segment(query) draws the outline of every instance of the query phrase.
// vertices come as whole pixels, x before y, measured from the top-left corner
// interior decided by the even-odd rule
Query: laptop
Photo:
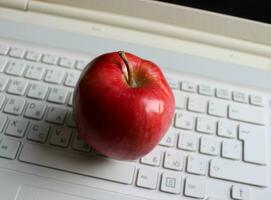
[[[242,200],[269,200],[271,196],[271,135],[270,131],[271,117],[271,42],[270,38],[271,26],[263,23],[156,1],[144,0],[114,0],[108,1],[90,0],[65,0],[21,0],[7,1],[1,0],[0,6],[0,200],[7,200],[179,200],[190,200],[194,199],[223,200],[235,199]],[[82,71],[88,62],[100,54],[120,50],[127,51],[154,62],[161,67],[175,96],[176,108],[173,122],[167,133],[154,150],[142,158],[134,161],[121,161],[113,160],[95,151],[78,137],[72,113],[72,104],[73,90]]]

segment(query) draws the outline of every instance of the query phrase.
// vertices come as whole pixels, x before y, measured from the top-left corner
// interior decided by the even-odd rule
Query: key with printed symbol
[[[6,66],[5,72],[10,75],[17,76],[22,76],[24,72],[25,68],[25,64],[17,61],[8,61],[7,65]]]
[[[180,171],[183,169],[184,161],[184,156],[181,152],[174,150],[167,150],[165,154],[165,157],[163,167],[169,169]]]
[[[244,186],[238,185],[233,185],[231,189],[231,197],[236,200],[249,200],[250,196],[249,198],[250,195],[249,194],[249,188]]]
[[[156,148],[149,153],[143,157],[141,159],[141,163],[148,165],[155,166],[160,166],[161,160],[161,150],[157,148]]]
[[[175,194],[179,194],[181,190],[181,173],[175,172],[164,172],[162,175],[162,179],[160,188],[161,190],[161,191]]]
[[[220,152],[220,141],[216,138],[204,136],[202,136],[200,142],[200,153],[216,156],[218,156]]]
[[[4,91],[7,85],[9,80],[8,77],[0,74],[0,91]]]
[[[63,70],[55,69],[50,69],[52,70],[48,70],[44,79],[45,81],[46,82],[55,84],[59,84],[63,81],[64,77],[64,73]]]
[[[17,153],[20,146],[20,142],[12,139],[6,138],[0,138],[0,157],[6,158],[9,159],[15,159]]]
[[[208,165],[207,160],[203,158],[196,155],[189,155],[187,161],[187,172],[190,173],[200,175],[205,175],[207,171]]]
[[[155,170],[148,168],[140,168],[138,172],[137,180],[136,185],[139,187],[141,187],[149,189],[156,189],[157,185],[158,177],[158,172],[155,171]]]
[[[183,111],[177,111],[175,115],[175,122],[174,124],[176,128],[184,129],[188,130],[192,130],[194,127],[194,117],[191,113]]]
[[[195,93],[197,90],[197,85],[191,82],[186,81],[182,81],[181,84],[181,90],[188,92],[190,92]]]
[[[262,96],[252,95],[250,97],[250,103],[251,105],[263,107],[264,105],[264,98]]]
[[[171,127],[167,132],[160,142],[159,144],[163,146],[172,147],[176,145],[176,136],[179,131],[180,130]]]
[[[63,124],[66,117],[67,111],[66,109],[57,107],[50,107],[48,110],[47,116],[46,117],[46,121],[49,122],[57,124]]]
[[[64,104],[67,98],[68,92],[65,88],[58,88],[54,87],[56,88],[52,88],[48,97],[48,101],[51,102],[60,104]]]
[[[73,68],[75,63],[74,59],[73,59],[66,57],[60,57],[58,64],[59,66],[69,68]]]
[[[241,159],[242,151],[242,143],[240,141],[232,140],[223,140],[222,143],[222,157],[235,160],[239,160]]]
[[[71,72],[73,73],[68,73],[66,79],[64,83],[64,85],[74,88],[75,87],[78,80],[79,80],[80,74],[81,73],[75,72]]]
[[[199,86],[199,94],[209,96],[213,96],[214,94],[214,90],[211,86],[203,84],[202,84],[200,85]]]
[[[25,52],[25,50],[21,48],[15,47],[11,47],[8,53],[9,56],[16,58],[22,58],[24,56]]]
[[[223,88],[220,88],[216,89],[216,97],[223,99],[227,99],[225,100],[231,99],[231,92],[227,89]]]
[[[46,64],[55,65],[56,65],[56,64],[58,60],[58,56],[51,54],[46,53],[48,54],[43,54],[41,61]]]
[[[70,141],[71,135],[72,135],[74,131],[70,129],[63,127],[54,127],[51,131],[51,133],[50,144],[61,147],[67,147]]]
[[[29,123],[27,120],[23,119],[10,119],[6,130],[5,133],[7,135],[20,138],[24,137],[25,133]]]
[[[35,64],[28,64],[27,66],[27,70],[25,74],[25,77],[29,79],[37,80],[41,80],[42,79],[45,72],[45,68],[39,65]]]
[[[199,132],[209,134],[215,134],[216,132],[217,123],[216,119],[205,116],[199,116],[197,117],[196,126],[196,131]]]
[[[9,50],[9,46],[4,44],[0,44],[0,55],[6,55],[7,54]]]
[[[48,90],[48,86],[45,85],[40,83],[32,83],[30,87],[28,92],[27,97],[36,99],[41,100],[43,100],[44,99],[46,95]]]
[[[32,141],[43,143],[46,142],[50,128],[51,127],[47,124],[43,122],[38,122],[36,123],[31,123],[30,128],[28,133],[27,138],[28,139]]]
[[[6,113],[12,114],[15,115],[21,115],[21,114],[23,110],[25,105],[25,100],[20,98],[9,98],[8,101],[5,106],[4,111]]]
[[[218,133],[217,131],[218,136],[220,136],[230,138],[236,138],[237,134],[237,124],[234,122],[228,120],[220,119],[218,122]]]
[[[183,150],[190,151],[196,151],[198,146],[198,135],[193,133],[187,132],[182,131],[179,135],[178,146],[178,148]]]
[[[85,141],[78,137],[77,133],[75,133],[74,136],[72,144],[72,148],[75,150],[83,152],[90,152],[90,146],[86,143],[85,142]]]
[[[234,91],[233,94],[233,100],[237,102],[244,103],[248,103],[248,95],[246,93],[237,91]]]
[[[192,176],[188,176],[185,181],[184,194],[186,196],[196,198],[203,199],[205,196],[206,185],[205,180],[201,177]]]
[[[194,96],[196,97],[189,97],[188,100],[188,110],[193,112],[204,113],[206,112],[207,105],[207,101],[203,98],[202,97],[198,97]]]
[[[76,69],[81,70],[83,70],[86,66],[88,63],[88,61],[84,60],[77,60],[76,63]]]
[[[28,105],[24,115],[26,117],[33,119],[41,120],[43,117],[46,109],[46,105],[44,103],[34,102],[30,102]]]
[[[225,101],[221,100],[220,101],[216,100],[209,100],[208,107],[208,114],[211,115],[219,117],[226,117],[227,115],[227,105]]]
[[[267,152],[266,147],[267,147],[266,140],[267,142],[266,130],[264,127],[253,125],[245,124],[241,124],[239,127],[239,139],[243,141],[244,149],[244,153],[243,151],[244,158],[243,158],[245,162],[249,162],[257,164],[264,165],[267,163],[266,152]]]
[[[41,53],[33,50],[29,50],[26,52],[25,59],[28,60],[37,62],[40,61],[41,57]]]
[[[8,93],[16,95],[20,95],[20,96],[24,95],[26,90],[28,86],[28,83],[24,80],[17,80],[13,79],[12,81],[11,79],[9,86],[7,90]]]

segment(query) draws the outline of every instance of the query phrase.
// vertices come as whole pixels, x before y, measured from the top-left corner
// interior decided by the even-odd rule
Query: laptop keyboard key
[[[57,64],[58,58],[56,55],[48,54],[44,54],[42,57],[41,61],[46,64],[55,65]]]
[[[160,188],[161,190],[161,191],[170,193],[175,194],[179,194],[181,190],[181,174],[177,172],[164,172],[162,175],[162,179]]]
[[[18,160],[31,164],[52,168],[63,171],[77,174],[85,176],[94,177],[108,180],[120,183],[127,184],[132,184],[135,170],[135,168],[132,164],[115,161],[106,159],[103,157],[99,157],[92,155],[86,155],[88,156],[80,155],[76,155],[59,150],[50,148],[35,144],[30,144],[26,143],[23,147]]]
[[[6,55],[7,54],[9,50],[9,46],[4,44],[0,44],[0,55]]]
[[[25,101],[24,99],[14,98],[10,98],[5,106],[4,111],[4,112],[15,115],[21,115],[21,114],[23,110],[25,105]]]
[[[48,90],[48,86],[43,84],[37,83],[32,83],[28,92],[27,97],[33,98],[35,99],[42,100],[44,99],[46,95]]]
[[[62,83],[62,82],[64,78],[64,74],[63,70],[55,69],[51,70],[49,70],[46,75],[44,80],[49,83],[58,84]]]
[[[11,80],[9,86],[7,90],[8,93],[16,95],[20,95],[20,96],[24,95],[28,85],[29,84],[25,81],[27,80]]]
[[[71,135],[72,135],[74,131],[70,129],[62,127],[54,127],[51,131],[51,133],[50,144],[61,147],[67,147],[70,141]]]
[[[25,74],[25,77],[29,79],[36,80],[41,80],[45,72],[45,68],[44,68],[41,66],[34,64],[30,64],[32,65],[27,65],[27,69],[28,68]]]
[[[68,92],[65,88],[52,88],[48,97],[48,101],[51,102],[59,104],[64,104],[67,98]]]
[[[67,110],[63,108],[54,107],[50,107],[48,110],[47,117],[46,116],[46,121],[49,122],[57,124],[61,124],[60,125],[64,123],[65,117],[66,119]]]
[[[73,73],[69,73],[68,72],[67,77],[64,84],[65,85],[69,87],[70,87],[74,88],[75,87],[78,80],[80,76],[80,73],[76,72],[76,74],[74,71]]]
[[[194,116],[190,113],[189,112],[177,111],[175,115],[175,122],[174,124],[176,128],[178,128],[188,130],[192,130],[194,127],[194,120],[195,122]]]
[[[6,136],[7,135],[20,138],[24,137],[25,133],[29,123],[27,120],[23,119],[10,119],[5,134],[6,132]]]
[[[24,116],[32,119],[41,120],[43,117],[46,109],[46,105],[44,103],[36,102],[30,102],[28,105],[26,110]]]
[[[0,91],[4,91],[7,85],[9,80],[8,77],[0,74]]]
[[[43,143],[46,142],[50,128],[51,127],[47,124],[43,122],[39,122],[35,123],[31,123],[29,131],[27,137],[27,139],[37,142]]]
[[[7,61],[4,57],[0,57],[0,72],[4,71],[4,69],[6,65]]]
[[[17,153],[20,146],[20,142],[12,139],[6,138],[0,138],[0,157],[6,158],[9,159],[15,159]]]
[[[0,114],[0,133],[1,133],[7,121],[7,116],[6,116],[2,114]]]
[[[37,62],[40,61],[41,57],[41,53],[33,50],[29,50],[26,52],[25,59],[28,60]]]
[[[223,99],[229,100],[230,98],[231,100],[231,93],[228,89],[222,88],[217,88],[216,91],[216,97]]]
[[[185,181],[184,194],[186,196],[195,198],[202,199],[205,197],[205,191],[206,185],[205,180],[201,177],[192,176],[188,176]]]
[[[13,47],[11,47],[9,53],[8,52],[9,56],[17,58],[22,58],[24,55],[25,54],[25,50],[21,48]]]
[[[18,76],[22,76],[24,72],[25,68],[25,64],[22,63],[17,61],[8,61],[7,65],[6,66],[5,72],[9,75]]]
[[[198,156],[196,155],[189,155],[187,161],[187,167],[186,169],[188,173],[190,173],[200,175],[205,175],[208,170],[207,171],[208,167],[208,163],[206,159]]]
[[[137,180],[136,185],[139,187],[141,187],[149,189],[156,189],[158,180],[158,172],[152,169],[148,168],[140,168],[138,172]]]

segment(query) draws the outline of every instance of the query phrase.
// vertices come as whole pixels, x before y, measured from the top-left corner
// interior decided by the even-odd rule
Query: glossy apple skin
[[[152,150],[160,141],[168,129],[172,121],[174,113],[175,103],[173,94],[161,71],[158,66],[151,62],[140,58],[129,53],[125,53],[134,71],[135,77],[142,83],[137,87],[130,87],[124,77],[122,67],[125,67],[125,63],[120,57],[117,51],[112,53],[104,54],[98,57],[88,64],[82,73],[75,89],[73,101],[73,109],[75,121],[77,125],[79,137],[80,137],[93,148],[97,151],[111,158],[122,160],[134,160],[143,156]]]

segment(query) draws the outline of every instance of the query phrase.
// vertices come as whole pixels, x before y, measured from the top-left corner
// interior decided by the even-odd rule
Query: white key
[[[74,136],[76,137],[73,138],[72,147],[73,149],[79,151],[86,152],[90,152],[90,146],[86,143],[85,142],[85,141],[78,137],[76,133]]]
[[[177,134],[179,130],[175,129],[171,127],[167,132],[160,142],[159,144],[163,146],[172,147],[176,145],[176,134]]]
[[[23,119],[12,119],[10,120],[5,133],[7,135],[16,137],[20,138],[24,137],[25,133],[29,123],[27,120]]]
[[[10,98],[5,106],[4,111],[5,112],[10,114],[19,115],[21,114],[24,108],[25,104],[25,100],[23,99],[14,98]]]
[[[60,57],[59,61],[58,65],[59,63],[59,67],[60,66],[68,68],[73,68],[75,63],[74,59],[73,59],[66,57]]]
[[[21,48],[13,47],[11,47],[8,54],[9,54],[9,56],[17,58],[22,58],[24,56],[25,52],[25,50]]]
[[[181,132],[179,135],[178,146],[178,148],[183,150],[190,151],[196,151],[198,146],[198,136],[196,134],[192,133],[185,132]]]
[[[7,90],[8,93],[16,95],[24,95],[28,85],[29,84],[25,81],[27,80],[23,80],[24,79],[20,80],[11,80],[9,86]]]
[[[158,178],[158,174],[155,170],[148,168],[140,168],[138,172],[137,180],[136,184],[139,188],[140,187],[151,189],[156,189],[157,185]]]
[[[210,177],[222,179],[241,183],[253,185],[261,187],[267,187],[267,174],[266,167],[262,166],[258,166],[240,162],[234,162],[230,160],[224,159],[214,158],[211,160],[210,169]]]
[[[187,196],[195,198],[203,199],[205,196],[205,189],[206,185],[205,180],[201,177],[191,176],[189,176],[186,178],[184,190],[184,195]]]
[[[186,98],[184,94],[180,91],[176,90],[172,90],[175,98],[175,107],[178,109],[185,109],[186,103]]]
[[[44,85],[45,84],[36,83],[32,83],[28,92],[27,97],[33,98],[35,99],[42,100],[44,99],[46,95],[48,90],[48,86]]]
[[[72,113],[70,111],[67,118],[67,125],[70,127],[75,128],[76,126],[76,124]]]
[[[3,57],[0,57],[0,71],[1,73],[4,69],[7,63],[7,59]]]
[[[244,103],[248,103],[248,95],[246,93],[237,91],[234,91],[233,94],[233,100],[237,102]]]
[[[262,96],[252,95],[250,97],[250,104],[253,105],[263,107],[264,105],[264,98]]]
[[[238,185],[233,185],[231,189],[231,196],[233,199],[240,200],[248,200],[250,199],[249,195],[250,197],[249,192],[249,188],[244,186]]]
[[[6,55],[8,53],[9,49],[8,45],[2,44],[0,44],[0,55]]]
[[[180,88],[180,82],[176,79],[172,77],[166,77],[166,79],[171,89],[174,89],[179,90]],[[173,91],[174,93],[174,90]]]
[[[82,175],[86,177],[95,177],[108,180],[125,184],[132,184],[135,170],[135,168],[132,164],[126,163],[110,160],[100,157],[90,155],[86,156],[82,155],[74,155],[70,153],[63,152],[58,150],[46,147],[43,145],[31,144],[25,143],[19,156],[19,160],[27,163],[60,170]]]
[[[54,107],[50,107],[48,110],[47,117],[46,116],[46,121],[57,124],[63,124],[67,113],[67,110],[63,108]]]
[[[25,74],[25,77],[29,79],[37,80],[41,80],[45,72],[45,68],[39,65],[33,64],[29,65],[27,65],[27,70]]]
[[[73,104],[73,93],[71,93],[68,103],[69,106],[72,106]]]
[[[71,72],[73,73],[68,73],[65,81],[64,85],[71,87],[75,87],[76,86],[78,79],[79,81],[80,73],[76,72]]]
[[[244,161],[253,163],[265,165],[266,163],[266,154],[267,150],[266,147],[267,147],[266,143],[267,139],[265,129],[266,128],[257,126],[245,124],[241,124],[239,128],[239,137],[244,143]]]
[[[197,90],[197,85],[191,82],[186,81],[182,81],[181,86],[181,90],[188,92],[190,92],[195,93]]]
[[[22,76],[24,72],[25,68],[25,64],[17,61],[8,61],[7,65],[6,66],[5,72],[10,75],[17,76]]]
[[[197,118],[196,131],[198,132],[210,134],[215,134],[216,132],[217,121],[213,118],[212,118],[205,116],[200,116],[198,117]]]
[[[228,89],[222,88],[217,88],[216,91],[216,97],[223,99],[228,99],[226,100],[231,99],[231,93]]]
[[[8,81],[8,77],[0,74],[0,91],[4,91],[7,85]]]
[[[63,70],[55,69],[51,70],[53,69],[49,70],[48,70],[44,80],[49,83],[58,84],[59,84],[63,81],[64,77],[64,73]]]
[[[35,123],[32,123],[29,130],[27,137],[27,139],[37,142],[44,143],[47,139],[50,127],[49,126],[49,125],[43,122],[39,122]]]
[[[207,171],[207,166],[208,168],[207,164],[208,164],[206,159],[203,158],[196,155],[189,155],[187,161],[187,172],[189,173],[201,175],[205,175]]]
[[[28,60],[37,62],[40,61],[41,57],[41,53],[33,50],[29,50],[26,52],[25,59]]]
[[[183,169],[184,161],[184,156],[180,151],[172,150],[167,150],[165,154],[164,164],[163,162],[163,164],[164,168],[180,171]]]
[[[237,132],[237,126],[234,122],[227,120],[222,120],[222,119],[218,121],[218,132],[217,132],[219,136],[230,138],[236,138]]]
[[[86,66],[88,63],[88,61],[84,60],[77,60],[76,63],[76,69],[81,70],[83,70]]]
[[[188,102],[188,110],[191,111],[195,112],[204,113],[206,112],[207,103],[206,100],[200,97],[189,97]]]
[[[25,116],[29,118],[34,119],[41,120],[43,118],[46,108],[46,104],[37,102],[30,102],[28,105],[24,115]]]
[[[69,143],[71,136],[72,135],[74,131],[70,129],[62,127],[54,127],[51,131],[51,133],[50,144],[55,145],[61,147],[67,147]]]
[[[1,133],[7,121],[7,117],[5,115],[1,114],[0,115],[0,133]]]
[[[214,90],[211,86],[203,84],[202,84],[200,85],[199,86],[199,94],[209,96],[213,96],[214,94]]]
[[[0,110],[2,108],[2,104],[3,105],[6,98],[4,94],[2,93],[0,93]]]
[[[227,106],[226,102],[222,101],[214,100],[210,100],[208,104],[208,114],[211,115],[219,117],[226,117],[227,115]]]
[[[17,153],[20,146],[20,142],[18,141],[6,138],[0,138],[0,157],[6,158],[9,159],[15,159]]]
[[[148,165],[155,166],[160,166],[161,160],[161,150],[157,148],[156,148],[149,153],[143,157],[141,159],[141,163]]]
[[[251,123],[262,125],[264,125],[265,124],[264,111],[262,108],[254,107],[247,105],[237,104],[233,104],[229,106],[229,118],[235,120]]]
[[[52,65],[56,65],[58,58],[58,56],[50,54],[44,54],[42,57],[41,61],[44,63]]]
[[[189,112],[177,111],[175,115],[175,124],[174,124],[176,128],[179,128],[188,130],[192,130],[194,127],[194,116],[190,113]]]
[[[164,172],[162,175],[162,179],[160,188],[161,190],[161,191],[175,194],[179,194],[181,190],[181,174],[176,172]]]
[[[48,97],[48,101],[55,103],[62,104],[64,104],[67,98],[68,92],[65,88],[52,88]]]
[[[231,159],[235,160],[239,160],[241,159],[242,151],[242,145],[240,141],[232,140],[223,140],[222,145],[222,157]]]
[[[218,156],[220,152],[220,142],[217,138],[211,137],[203,136],[201,137],[200,148],[200,153],[216,156]]]

